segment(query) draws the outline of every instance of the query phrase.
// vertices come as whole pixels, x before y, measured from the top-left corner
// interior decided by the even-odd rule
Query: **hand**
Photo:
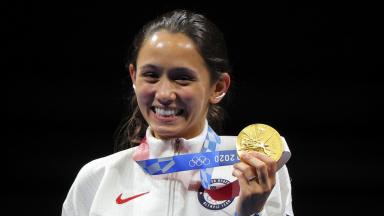
[[[264,205],[272,190],[275,185],[276,181],[276,176],[277,162],[267,156],[254,151],[252,152],[240,154],[241,162],[234,165],[233,175],[238,178],[239,183],[240,187],[240,191],[237,205],[236,209],[239,216],[251,215],[252,214],[263,210]]]

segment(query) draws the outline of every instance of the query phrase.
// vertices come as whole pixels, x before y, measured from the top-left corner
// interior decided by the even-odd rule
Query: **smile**
[[[182,109],[172,108],[158,107],[152,106],[151,109],[155,114],[166,117],[178,116],[182,114],[183,112],[183,110]]]

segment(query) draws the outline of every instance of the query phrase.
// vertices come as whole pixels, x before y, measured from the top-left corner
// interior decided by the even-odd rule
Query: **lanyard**
[[[240,161],[237,155],[237,151],[235,150],[216,151],[217,145],[221,145],[220,137],[214,132],[212,128],[208,126],[208,132],[200,153],[178,155],[167,157],[143,160],[136,161],[143,169],[147,173],[151,175],[155,175],[164,174],[183,171],[190,170],[200,169],[200,173],[201,183],[204,188],[208,189],[210,184],[213,170],[214,167],[232,165]]]

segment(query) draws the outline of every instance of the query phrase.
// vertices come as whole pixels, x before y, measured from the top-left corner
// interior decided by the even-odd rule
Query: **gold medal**
[[[241,131],[237,137],[236,145],[237,151],[239,155],[243,152],[257,151],[264,154],[277,161],[279,160],[282,154],[283,150],[283,145],[282,140],[278,132],[273,128],[267,125],[263,124],[253,124],[246,127]]]

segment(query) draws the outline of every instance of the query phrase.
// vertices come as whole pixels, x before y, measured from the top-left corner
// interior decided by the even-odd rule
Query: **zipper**
[[[174,216],[175,201],[176,185],[177,172],[173,173],[171,173],[169,177],[170,177],[169,186],[169,191],[168,195],[169,199],[168,200],[168,204],[167,215],[170,216]],[[180,150],[180,139],[176,138],[174,141],[174,155],[178,155]]]
[[[169,181],[168,188],[169,188],[168,191],[168,201],[167,212],[167,216],[170,216],[171,206],[170,207],[171,203],[171,195],[172,181]],[[168,174],[170,175],[170,177],[169,175],[170,179],[172,174]]]

